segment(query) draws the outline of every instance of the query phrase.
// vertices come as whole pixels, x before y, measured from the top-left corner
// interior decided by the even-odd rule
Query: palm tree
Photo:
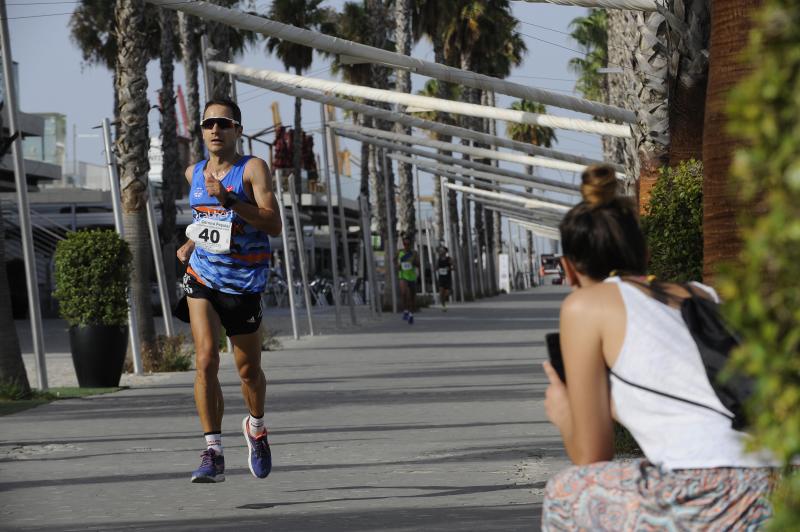
[[[604,102],[609,101],[609,78],[598,71],[608,65],[608,12],[604,9],[590,9],[588,15],[583,17],[577,17],[570,22],[569,26],[571,30],[570,35],[580,46],[584,52],[584,56],[570,59],[567,67],[578,76],[575,89],[588,99]],[[608,160],[613,158],[616,138],[603,136],[602,143],[604,156]]]
[[[319,7],[323,0],[274,0],[268,14],[268,18],[283,23],[306,29],[319,30],[330,34],[333,17],[330,10]],[[274,37],[270,37],[267,41],[266,48],[269,53],[274,53],[282,62],[287,71],[294,69],[295,75],[300,75],[311,66],[313,59],[313,49]],[[301,175],[302,127],[302,99],[298,96],[295,100],[293,165],[296,187],[300,191]]]
[[[28,396],[30,392],[30,386],[22,357],[13,317],[10,292],[7,275],[5,255],[5,228],[1,210],[0,213],[0,341],[3,347],[0,351],[0,386],[7,386],[23,396]]]
[[[162,210],[161,243],[162,254],[165,264],[166,279],[171,306],[175,304],[176,294],[173,288],[176,283],[176,274],[174,263],[176,240],[175,242],[176,214],[175,202],[178,188],[183,177],[179,161],[177,139],[177,122],[173,81],[175,55],[174,50],[174,30],[177,22],[175,12],[170,9],[160,8],[161,42],[161,56],[160,60],[161,74],[160,106],[161,112],[162,186],[162,195],[161,202]]]
[[[347,40],[364,44],[369,43],[371,36],[371,32],[364,2],[345,2],[341,12],[336,16],[333,34],[337,37]],[[345,82],[357,85],[368,86],[371,79],[371,67],[369,63],[358,63],[352,64],[342,63],[338,55],[333,57],[331,69],[334,74],[341,75]],[[360,168],[361,181],[360,186],[360,195],[366,198],[370,197],[369,163],[370,153],[368,143],[362,143],[361,147]],[[365,115],[360,115],[353,113],[353,122],[365,127],[372,127],[372,118]],[[373,102],[365,102],[371,106]]]
[[[735,259],[741,244],[736,216],[737,208],[729,183],[729,169],[736,144],[727,133],[725,107],[730,89],[752,71],[753,65],[742,61],[740,56],[748,40],[742,37],[748,35],[753,23],[752,16],[757,7],[761,4],[760,0],[719,0],[712,3],[711,18],[714,22],[711,29],[709,67],[703,140],[703,158],[704,170],[703,197],[704,279],[712,281],[717,264]]]
[[[417,94],[424,96],[430,96],[453,100],[459,100],[461,96],[462,86],[439,81],[431,78]],[[434,175],[433,183],[434,187],[433,198],[433,223],[435,236],[440,241],[444,239],[443,222],[443,207],[441,201],[441,176]],[[414,113],[421,118],[446,124],[455,125],[452,114],[435,111]],[[429,131],[431,138],[445,142],[450,142],[453,137]],[[439,150],[440,155],[452,156],[452,152]],[[455,203],[455,195],[451,193],[448,197],[452,197]]]
[[[506,130],[506,135],[511,139],[520,142],[530,143],[539,146],[550,148],[557,140],[555,132],[552,128],[529,124],[513,123],[508,123]],[[546,114],[546,107],[542,104],[525,100],[512,102],[511,109],[540,114]],[[531,231],[526,231],[527,237],[527,243],[528,265],[532,264],[533,254],[533,237]],[[526,164],[526,170],[528,174],[533,175],[533,167]],[[531,192],[532,188],[526,188],[526,192]]]
[[[445,29],[456,6],[458,0],[415,0],[413,7],[412,28],[415,41],[419,40],[424,36],[430,40],[433,48],[435,62],[441,64],[448,64],[445,54],[445,44],[444,39]],[[434,196],[433,200],[434,222],[434,231],[439,240],[443,239],[443,208],[448,208],[441,204],[440,176],[434,176]],[[419,94],[433,96],[443,99],[451,98],[454,91],[454,85],[448,83],[431,80]],[[451,212],[456,213],[455,196],[451,191],[448,196]],[[454,123],[450,117],[443,113],[435,119],[447,123]],[[449,142],[453,139],[449,136],[440,136],[439,140]],[[451,156],[451,152],[439,150],[439,154]]]
[[[569,59],[568,67],[579,76],[575,88],[583,94],[585,98],[598,101],[605,101],[607,90],[607,78],[597,71],[601,68],[606,67],[608,59],[607,40],[607,11],[603,9],[590,9],[587,16],[574,18],[569,25],[571,31],[570,35],[584,50],[586,56]]]
[[[606,75],[608,88],[607,103],[627,109],[634,109],[638,108],[637,78],[634,66],[634,43],[638,42],[638,18],[643,17],[642,13],[626,10],[610,9],[607,16],[607,45],[608,65],[622,71]],[[610,146],[604,145],[604,154],[606,159],[625,166],[626,177],[626,193],[632,194],[638,178],[639,170],[639,163],[635,139],[613,138]]]
[[[117,123],[119,105],[117,99],[117,74],[115,67],[118,53],[115,11],[115,1],[101,0],[82,0],[71,16],[69,24],[70,28],[70,37],[74,44],[81,50],[83,59],[85,65],[103,65],[112,72],[113,92],[114,96],[113,105],[113,115]],[[151,58],[158,57],[160,52],[159,25],[158,8],[148,4],[144,7],[146,11],[144,32],[148,37],[146,44],[146,57]]]
[[[685,30],[669,27],[668,32],[669,41],[676,44],[671,49],[670,62],[674,66],[669,75],[669,125],[670,135],[669,164],[672,168],[689,159],[702,160],[703,130],[705,111],[705,97],[708,79],[708,47],[711,27],[709,2],[705,0],[674,0],[674,5],[671,10],[675,16],[680,16],[685,25]]]
[[[451,17],[444,27],[444,54],[448,61],[466,70],[472,70],[501,77],[509,75],[512,64],[519,64],[526,49],[523,41],[517,29],[518,22],[511,12],[510,2],[506,0],[457,0],[455,7],[456,17]],[[465,198],[462,197],[462,230],[461,237],[462,247],[467,248],[471,232],[467,225],[469,214]],[[475,214],[476,228],[479,239],[479,249],[485,246],[489,243],[483,241],[483,223],[491,224],[493,221],[485,220],[482,208],[477,205]],[[465,117],[462,121],[462,127],[478,130],[484,130],[483,120],[472,117]],[[474,89],[466,89],[466,101],[473,103],[481,103],[481,91]],[[470,276],[465,276],[465,285],[469,294],[474,294],[476,288],[471,286]],[[462,143],[468,144],[468,140],[462,139]]]
[[[415,210],[412,165],[405,163],[398,163],[399,177],[398,185],[400,198],[398,218],[401,232],[412,235],[416,234],[416,214]],[[395,39],[397,52],[406,55],[411,55],[413,34],[412,29],[412,0],[395,0]],[[405,69],[396,69],[396,90],[406,93],[411,93],[411,72]],[[400,133],[411,134],[411,128],[404,127],[400,124],[395,124],[395,130]],[[405,108],[401,106],[397,111],[404,112]]]
[[[200,62],[200,37],[198,21],[195,17],[179,11],[178,16],[180,42],[185,76],[188,122],[186,126],[190,136],[190,158],[192,162],[202,160],[204,156],[204,152],[200,127],[200,114],[198,70]]]
[[[635,56],[636,84],[638,97],[637,114],[637,123],[633,130],[640,163],[638,182],[639,213],[645,212],[649,200],[650,192],[659,177],[661,168],[669,163],[670,132],[668,110],[668,80],[669,60],[667,53],[667,25],[662,13],[654,12],[639,17],[643,21],[638,27],[638,45]]]
[[[117,0],[115,7],[117,54],[116,65],[117,95],[119,103],[119,133],[116,140],[116,147],[119,169],[125,238],[130,245],[133,256],[132,297],[135,306],[142,348],[146,350],[154,347],[155,329],[150,300],[150,269],[152,265],[152,256],[150,250],[146,212],[149,134],[147,88],[146,68],[148,60],[144,0]]]

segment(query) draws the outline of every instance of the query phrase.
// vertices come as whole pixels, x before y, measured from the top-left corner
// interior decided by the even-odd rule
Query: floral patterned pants
[[[769,468],[727,468],[664,470],[643,459],[638,460],[602,462],[584,466],[573,466],[559,473],[548,482],[543,507],[542,530],[547,531],[687,531],[758,530],[773,514],[768,498],[779,478],[779,471]]]

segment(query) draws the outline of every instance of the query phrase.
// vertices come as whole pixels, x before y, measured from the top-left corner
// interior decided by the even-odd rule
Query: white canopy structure
[[[247,84],[293,96],[334,106],[339,108],[411,127],[428,130],[437,133],[471,140],[484,144],[507,148],[540,157],[543,162],[537,166],[547,167],[546,159],[571,162],[582,167],[597,164],[610,164],[603,161],[564,152],[489,134],[460,127],[427,120],[413,116],[355,102],[339,97],[299,88],[283,83],[262,80],[238,73],[236,79]],[[622,165],[611,164],[618,172],[623,170]],[[213,69],[217,63],[213,62],[208,67]]]
[[[443,165],[427,161],[417,158],[408,157],[404,155],[390,153],[386,155],[391,159],[416,166],[420,171],[435,175],[439,175],[483,188],[496,191],[513,193],[523,197],[529,198],[551,203],[562,207],[571,208],[574,204],[540,196],[535,194],[522,191],[510,191],[504,188],[499,184],[486,181],[487,177],[483,176],[483,180],[474,179],[474,171],[449,165]],[[511,178],[501,177],[495,177],[491,180],[508,185],[529,186],[527,183],[521,183],[516,181],[508,182]]]
[[[389,90],[372,88],[330,80],[301,76],[265,69],[257,69],[216,61],[208,61],[209,67],[213,66],[214,70],[232,75],[246,75],[250,77],[267,81],[275,81],[299,87],[372,100],[462,115],[521,123],[615,137],[631,138],[631,126],[597,121],[554,116],[481,105],[417,95]]]
[[[449,143],[427,138],[413,136],[341,122],[330,122],[328,126],[338,131],[348,131],[396,142],[422,146],[447,151],[465,154],[482,159],[490,159],[506,161],[525,165],[542,167],[573,172],[582,172],[586,167],[578,164],[562,161],[532,157],[525,155],[468,146],[461,144]]]
[[[495,179],[499,176],[515,178],[520,181],[522,185],[545,190],[574,195],[578,194],[579,188],[578,186],[520,172],[512,171],[463,159],[459,159],[379,139],[355,133],[343,132],[337,132],[341,136],[362,142],[366,142],[376,146],[436,160],[448,164],[462,166],[476,171],[474,176],[489,179]]]
[[[612,120],[628,123],[636,123],[635,112],[609,105],[495,78],[353,42],[274,21],[258,16],[200,1],[146,0],[152,4],[181,11],[205,19],[314,48],[325,52],[364,59],[370,62],[396,68],[404,68],[418,74],[465,86],[499,93]]]
[[[547,3],[566,6],[572,6],[594,8],[619,9],[639,11],[652,12],[658,10],[658,6],[655,0],[514,0],[517,1],[523,1],[531,3]]]

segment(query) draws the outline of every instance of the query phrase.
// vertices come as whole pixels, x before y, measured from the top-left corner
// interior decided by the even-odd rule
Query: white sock
[[[265,430],[263,416],[259,418],[249,415],[249,429],[252,436],[257,436]]]
[[[205,437],[208,449],[212,449],[219,455],[223,455],[222,437],[220,433],[205,433]]]

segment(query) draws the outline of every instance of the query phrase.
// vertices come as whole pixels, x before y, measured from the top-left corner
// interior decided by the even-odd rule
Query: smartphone
[[[546,342],[548,353],[550,363],[557,373],[563,383],[566,383],[566,378],[562,355],[560,345],[560,334],[556,332],[557,333],[549,333],[545,335]]]

